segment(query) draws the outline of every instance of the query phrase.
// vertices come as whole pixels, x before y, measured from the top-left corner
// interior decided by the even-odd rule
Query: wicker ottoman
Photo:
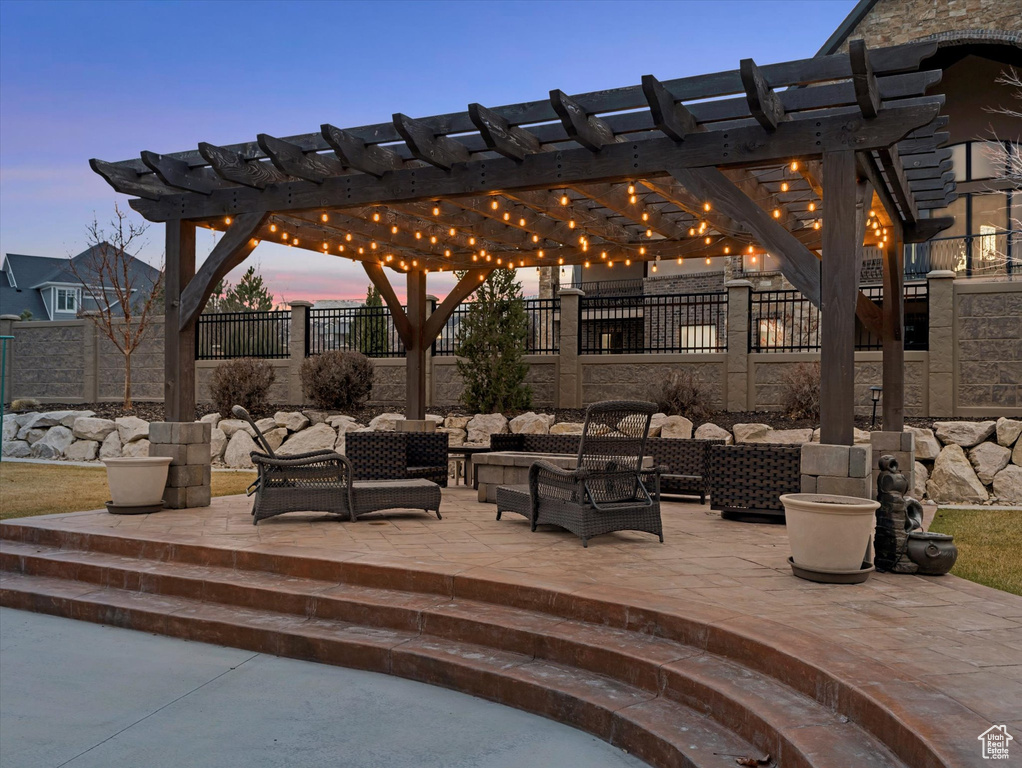
[[[423,479],[412,479],[408,480],[376,480],[356,481],[352,483],[353,511],[352,519],[373,512],[388,509],[420,509],[427,512],[434,511],[438,519],[442,519],[439,509],[441,500],[441,490],[439,484]]]
[[[532,506],[529,485],[516,485],[514,486],[499,486],[496,491],[496,504],[497,508],[496,519],[500,520],[503,511],[513,512],[523,516],[532,521]]]

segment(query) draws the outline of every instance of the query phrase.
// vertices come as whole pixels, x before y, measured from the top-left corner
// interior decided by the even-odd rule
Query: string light
[[[782,182],[781,187],[781,191],[783,192],[787,192],[789,188],[789,186],[787,182]]]
[[[452,227],[452,228],[449,229],[449,236],[453,238],[456,234],[456,229]]]
[[[645,234],[647,238],[651,238],[653,237],[653,233],[652,229],[647,229]]]
[[[393,234],[397,234],[398,230],[398,228],[396,225],[391,227],[391,233]]]
[[[288,235],[285,231],[281,233],[283,241],[288,239]]]
[[[590,263],[589,261],[585,261],[584,264],[584,268],[588,269],[590,267]]]
[[[363,247],[359,247],[358,249],[358,253],[361,255],[364,254],[364,249]]]
[[[539,237],[537,234],[533,234],[532,237],[532,242],[536,243],[539,241]]]
[[[510,218],[510,214],[507,212],[506,211],[503,215],[503,219],[507,222]]]
[[[544,258],[545,255],[544,250],[543,251],[542,249],[538,251],[538,257],[540,258]]]
[[[440,213],[440,209],[438,206],[434,206],[433,209],[433,215],[437,217]]]
[[[711,260],[708,256],[708,258],[706,258],[706,264],[711,264]]]
[[[521,227],[525,227],[526,223],[526,222],[525,218],[520,218],[519,221],[519,226]]]
[[[711,237],[707,236],[704,241],[705,243],[705,244],[709,245],[711,242]]]
[[[703,206],[704,211],[708,211],[707,212],[711,210],[711,205],[709,202],[705,202]]]
[[[497,265],[501,265],[502,264],[502,260],[501,258],[497,258],[496,261]]]
[[[377,223],[380,219],[380,215],[378,212],[374,212],[373,217],[373,221]]]
[[[476,242],[476,240],[474,237],[470,237],[469,240],[469,245],[473,245],[474,246]]]
[[[602,251],[601,254],[601,258],[602,260],[606,260],[607,256],[607,252],[606,251]]]
[[[345,240],[349,242],[352,240],[352,235],[349,233],[345,235]]]
[[[345,250],[345,246],[342,244],[338,246],[339,250],[339,252],[344,252]]]
[[[563,265],[564,261],[563,257],[559,257],[558,259],[558,263],[559,265]]]
[[[576,223],[574,219],[570,219],[572,220],[569,220],[568,225],[570,229],[574,229],[576,225]]]
[[[231,217],[225,217],[224,222],[226,225],[230,225],[232,222],[232,221]]]
[[[414,234],[414,235],[416,239],[420,239],[422,238],[422,234],[420,231],[416,231]]]
[[[563,206],[567,206],[570,201],[568,195],[564,193],[560,199],[560,204]]]
[[[751,243],[748,247],[748,253],[752,254],[754,252],[754,248],[752,244]]]
[[[415,267],[419,266],[418,265],[417,259],[412,261],[412,266]]]
[[[655,273],[658,271],[657,265],[654,263],[652,266],[651,270],[654,274]]]
[[[292,242],[293,245],[298,245],[299,243],[299,242],[298,238],[294,238]]]
[[[643,245],[639,250],[640,255],[645,255],[646,253],[646,249]],[[626,264],[631,262],[626,260]]]
[[[649,217],[649,216],[648,212],[643,212],[642,215],[642,220],[644,221],[648,221]]]
[[[497,200],[493,200],[491,203],[491,207],[493,210],[497,210],[499,208],[499,204]]]
[[[437,238],[434,234],[434,236],[431,236],[430,239],[431,244],[436,244],[437,242]]]
[[[689,236],[694,236],[695,234],[695,228],[690,228],[688,232]]]
[[[792,172],[797,172],[799,167],[798,161],[792,161],[790,164],[790,168]]]
[[[815,221],[813,225],[814,230],[818,230],[822,227],[819,221]]]
[[[270,226],[270,230],[271,232],[275,232],[277,231],[277,227],[276,224],[271,224]]]
[[[756,264],[757,258],[754,254],[751,258],[751,262]]]
[[[630,204],[635,204],[637,201],[637,196],[633,194],[632,194],[629,199]]]
[[[445,249],[444,254],[445,257],[449,257],[451,256],[451,252],[449,249]]]
[[[608,261],[607,266],[609,267],[607,268],[612,268],[614,263],[612,262],[614,261]]]
[[[816,207],[815,203],[814,202],[810,202],[808,208],[809,211],[811,212],[815,211]]]
[[[625,261],[625,265],[628,266],[632,265],[631,264],[631,260],[630,259],[626,259]]]
[[[372,242],[371,242],[370,246],[372,250],[376,250],[378,246],[378,244],[374,241]]]
[[[776,208],[773,211],[773,216],[775,219],[779,219],[781,215],[781,213],[780,209]]]
[[[329,218],[328,214],[324,213],[321,216],[321,221],[324,222],[328,222]]]
[[[682,261],[682,257],[678,257],[677,259],[677,263],[678,265],[682,265],[683,259]]]
[[[323,242],[322,244],[322,248],[324,251],[328,250],[329,246],[327,242]]]
[[[634,195],[635,193],[635,188],[634,184],[629,184],[627,190],[629,195]]]
[[[730,247],[728,246],[727,245],[724,249],[724,254],[726,255],[730,254]]]

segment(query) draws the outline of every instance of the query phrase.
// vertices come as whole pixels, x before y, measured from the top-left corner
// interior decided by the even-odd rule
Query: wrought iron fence
[[[310,309],[307,316],[306,343],[306,356],[335,350],[356,351],[373,358],[404,357],[405,348],[393,322],[389,307],[362,307]]]
[[[811,352],[820,350],[820,312],[797,290],[753,292],[750,298],[749,329],[749,352]],[[928,287],[925,283],[904,286],[905,350],[928,350]],[[882,341],[858,323],[856,327],[856,350],[882,350]],[[883,289],[879,285],[862,288],[865,294],[879,306],[883,304]]]
[[[583,296],[580,302],[579,349],[581,354],[677,353],[690,352],[721,352],[727,350],[727,292],[630,296]]]
[[[526,354],[542,355],[559,353],[560,301],[556,298],[550,299],[523,299],[525,311],[529,321],[529,328],[526,343]],[[433,344],[433,355],[446,356],[456,355],[458,350],[458,332],[461,324],[472,308],[471,302],[460,305],[455,309]]]
[[[289,357],[291,314],[290,310],[269,311],[204,313],[199,316],[196,335],[196,360],[220,360],[244,357],[276,359]]]
[[[599,281],[593,281],[579,282],[571,287],[581,289],[587,296],[624,296],[641,295],[644,291],[645,280],[641,278],[619,280]]]

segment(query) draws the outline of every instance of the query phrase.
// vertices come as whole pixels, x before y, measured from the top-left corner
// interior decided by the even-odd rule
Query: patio
[[[443,593],[456,598],[461,590],[475,590],[471,598],[563,615],[613,627],[623,609],[626,626],[657,635],[681,632],[692,644],[750,667],[777,666],[766,674],[795,678],[822,669],[835,689],[819,695],[841,711],[856,694],[882,702],[890,722],[869,728],[890,729],[894,723],[935,748],[940,760],[905,759],[906,764],[966,765],[979,756],[972,743],[986,722],[1006,723],[1010,732],[1022,730],[1022,599],[949,576],[934,578],[877,574],[863,585],[831,587],[794,579],[787,564],[788,544],[784,526],[726,521],[704,505],[664,502],[665,544],[643,534],[617,533],[594,538],[586,551],[571,533],[544,527],[532,534],[523,518],[494,521],[494,505],[478,503],[472,488],[454,487],[443,490],[443,521],[415,513],[396,513],[351,524],[298,513],[251,525],[251,501],[242,496],[215,498],[210,508],[165,511],[155,516],[123,517],[95,511],[8,522],[1,527],[5,556],[31,558],[29,543],[62,550],[36,556],[64,562],[88,562],[93,549],[127,556],[155,580],[161,561],[265,570],[337,582],[331,565],[344,569],[353,583],[379,568],[390,573],[379,586]],[[465,678],[442,676],[429,681],[478,693]],[[5,579],[8,604],[16,606],[17,577]],[[633,627],[638,615],[659,617],[649,626]],[[77,567],[62,578],[92,579]],[[155,592],[163,588],[136,583],[132,589]],[[100,589],[79,584],[78,594]],[[873,717],[850,710],[853,720]],[[93,621],[119,621],[109,613]],[[714,646],[715,630],[727,635]],[[161,599],[150,595],[145,603],[159,605]],[[637,677],[643,660],[635,658]]]

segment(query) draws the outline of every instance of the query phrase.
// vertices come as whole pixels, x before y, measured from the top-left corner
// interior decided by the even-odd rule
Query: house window
[[[681,348],[686,351],[715,351],[717,347],[717,329],[715,325],[681,325]]]
[[[68,289],[58,288],[56,292],[57,294],[57,300],[56,304],[58,312],[76,312],[78,307],[77,296],[77,291],[74,289]]]
[[[759,349],[775,348],[784,345],[784,325],[779,319],[773,318],[761,319],[759,322]]]

